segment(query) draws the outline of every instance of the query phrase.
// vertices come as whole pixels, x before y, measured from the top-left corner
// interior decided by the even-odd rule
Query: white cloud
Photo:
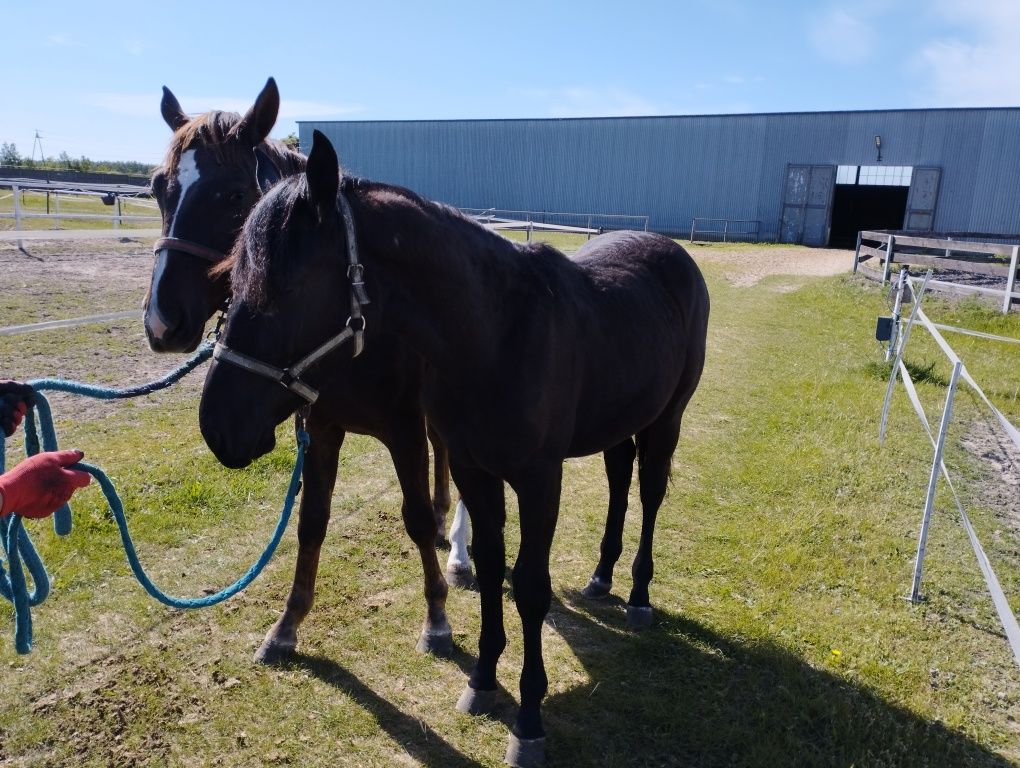
[[[1020,104],[1020,46],[1016,43],[1020,32],[1020,4],[1013,0],[984,0],[978,3],[955,0],[941,0],[932,7],[932,13],[943,21],[959,26],[959,32],[932,41],[923,46],[915,59],[915,66],[924,82],[930,83],[926,90],[929,103],[940,106],[1015,106]]]
[[[831,7],[810,20],[808,27],[809,40],[819,55],[826,59],[845,65],[852,65],[867,61],[874,53],[874,47],[872,42],[877,36],[871,25],[868,11],[862,8],[855,8],[854,13],[840,7]]]

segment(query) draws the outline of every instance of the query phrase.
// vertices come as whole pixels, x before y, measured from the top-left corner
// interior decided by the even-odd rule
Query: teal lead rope
[[[73,468],[88,472],[97,480],[113,514],[132,572],[148,594],[168,606],[184,609],[204,607],[220,603],[247,587],[270,561],[287,527],[296,497],[300,489],[304,458],[310,439],[299,418],[297,429],[297,456],[279,520],[270,541],[254,565],[234,583],[216,593],[198,598],[181,598],[168,595],[157,587],[144,571],[131,538],[122,502],[112,482],[101,469],[85,462],[74,464]],[[20,655],[30,652],[32,645],[32,621],[30,608],[41,603],[49,593],[50,583],[45,568],[18,514],[0,516],[0,539],[7,564],[6,572],[0,560],[0,595],[13,604],[15,620],[15,646]],[[25,419],[26,453],[31,456],[42,450],[58,450],[50,406],[40,390],[59,391],[107,400],[140,396],[166,388],[206,361],[212,355],[212,345],[205,344],[188,361],[159,380],[135,387],[116,389],[57,379],[41,379],[28,382],[36,391],[36,403]],[[70,507],[66,504],[54,514],[54,530],[59,535],[66,535],[72,529]],[[5,470],[5,453],[0,435],[0,474]],[[33,581],[33,590],[28,592],[26,570]]]

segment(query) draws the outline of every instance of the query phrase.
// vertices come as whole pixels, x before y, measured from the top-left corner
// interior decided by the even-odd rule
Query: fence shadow
[[[823,669],[816,669],[783,649],[766,642],[746,642],[721,635],[684,616],[657,610],[655,626],[641,635],[624,631],[622,602],[617,599],[594,605],[573,592],[560,601],[555,596],[549,622],[570,646],[594,682],[548,697],[543,707],[549,745],[549,765],[760,766],[1011,766],[1010,762],[963,735],[881,699],[878,695]]]

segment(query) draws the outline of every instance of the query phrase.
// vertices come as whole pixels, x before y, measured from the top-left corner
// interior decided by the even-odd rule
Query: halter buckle
[[[356,334],[360,334],[365,332],[367,325],[366,318],[362,315],[358,315],[357,317],[353,316],[347,317],[346,326],[352,330]]]

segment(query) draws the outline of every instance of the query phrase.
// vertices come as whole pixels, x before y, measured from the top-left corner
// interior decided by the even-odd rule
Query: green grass
[[[967,542],[943,492],[931,531],[922,605],[905,603],[931,451],[901,388],[896,394],[886,447],[875,444],[887,372],[871,334],[885,292],[854,278],[808,279],[771,278],[752,289],[732,287],[722,268],[707,264],[713,306],[707,372],[688,412],[674,464],[673,484],[656,529],[655,628],[637,637],[625,631],[620,598],[592,606],[577,595],[596,561],[607,491],[600,457],[568,461],[553,557],[554,603],[543,638],[550,688],[544,709],[550,766],[1016,765],[1019,760],[1020,679]],[[131,578],[97,490],[76,496],[74,535],[58,541],[41,523],[30,527],[55,577],[54,595],[34,612],[37,649],[25,658],[12,651],[10,609],[0,609],[0,765],[500,765],[521,663],[519,620],[507,599],[508,648],[498,669],[508,702],[494,719],[470,719],[452,709],[477,648],[478,595],[456,591],[448,604],[459,653],[450,661],[420,656],[412,650],[424,611],[417,554],[401,529],[399,492],[384,448],[370,438],[347,437],[313,612],[302,628],[301,654],[280,669],[257,667],[249,657],[284,604],[294,566],[295,536],[289,533],[269,569],[249,590],[220,607],[184,614],[151,602]],[[67,399],[53,401],[64,445],[78,445],[111,474],[124,496],[143,561],[169,591],[190,595],[228,583],[247,568],[268,536],[287,480],[293,443],[284,426],[275,453],[240,473],[221,469],[205,450],[197,428],[196,382],[138,403],[99,408]],[[135,380],[116,360],[137,355],[138,329],[124,324],[4,339],[5,375],[27,377],[98,368],[106,378]],[[1015,355],[982,341],[955,336],[951,341],[999,407],[1018,420]],[[1014,609],[1020,609],[1016,532],[1004,529],[990,508],[968,507]],[[917,387],[934,418],[945,395],[946,368],[923,333],[914,332],[908,358],[918,370],[931,369]],[[990,478],[959,446],[959,436],[983,414],[971,398],[960,396],[948,462],[969,492]],[[935,319],[1020,337],[1020,315],[1002,319],[976,305],[932,303],[928,313]],[[614,593],[626,598],[639,524],[635,487]],[[507,552],[516,550],[517,533],[511,493]]]
[[[55,219],[26,218],[22,220],[22,229],[110,229],[115,223],[111,220],[75,218],[74,214],[82,214],[111,216],[116,214],[116,205],[103,205],[100,197],[91,195],[65,195],[59,198],[61,220],[58,228]],[[159,211],[152,200],[121,198],[121,214],[125,216],[132,215],[159,216]],[[22,191],[21,207],[22,213],[47,213],[47,196],[46,192]],[[0,189],[0,214],[14,214],[13,192],[9,189]],[[120,228],[129,229],[148,229],[159,228],[161,222],[155,221],[123,221]],[[15,226],[14,218],[0,218],[0,229],[14,230]],[[52,193],[49,197],[49,213],[56,213],[56,201]]]

